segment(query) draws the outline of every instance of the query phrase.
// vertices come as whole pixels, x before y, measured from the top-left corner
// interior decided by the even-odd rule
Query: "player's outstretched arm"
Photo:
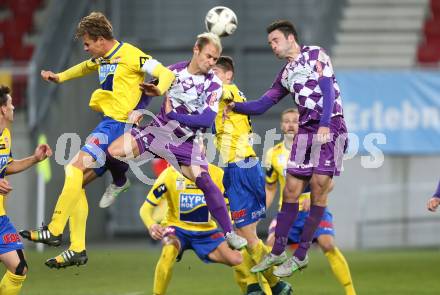
[[[52,156],[52,150],[49,145],[45,144],[41,144],[37,146],[33,155],[23,159],[17,160],[13,159],[11,163],[9,163],[6,169],[6,174],[9,175],[13,174],[18,173],[27,169],[37,163],[51,156]]]
[[[54,73],[51,71],[41,70],[41,76],[44,80],[57,83],[62,83],[69,80],[85,76],[97,70],[98,68],[98,64],[91,60],[86,60],[60,73]]]
[[[153,59],[149,60],[143,65],[142,70],[150,74],[157,79],[157,83],[145,82],[140,84],[140,89],[144,95],[151,96],[160,96],[164,94],[171,86],[175,78],[174,73],[169,69],[165,67],[157,61]]]
[[[59,78],[58,74],[56,74],[51,71],[42,70],[41,72],[41,76],[45,81],[59,83]]]

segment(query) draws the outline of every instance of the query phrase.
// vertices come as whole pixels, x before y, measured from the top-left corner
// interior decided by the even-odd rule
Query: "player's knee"
[[[174,235],[167,235],[162,239],[162,243],[164,247],[168,246],[172,246],[176,251],[177,253],[180,249],[180,242],[178,238]]]
[[[108,148],[107,153],[112,157],[121,157],[122,155],[122,151],[123,151],[122,147],[119,147],[119,146],[115,144],[111,144]]]
[[[325,240],[323,241],[319,241],[319,245],[321,249],[324,253],[330,252],[330,251],[334,250],[335,246],[333,241],[331,240]]]
[[[234,251],[234,253],[229,259],[229,263],[231,266],[235,266],[239,265],[243,262],[243,258],[240,252],[238,251]]]
[[[298,193],[295,187],[285,185],[283,192],[283,201],[296,202],[299,198],[300,193]]]

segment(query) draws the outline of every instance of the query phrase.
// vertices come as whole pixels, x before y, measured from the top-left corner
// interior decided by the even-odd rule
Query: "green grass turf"
[[[28,249],[27,254],[30,270],[21,294],[26,295],[119,295],[131,295],[152,294],[152,285],[155,266],[159,253],[159,248],[127,248],[121,247],[113,249],[92,247],[88,252],[90,261],[86,266],[69,268],[62,270],[48,269],[43,263],[45,259],[59,253],[51,249],[41,254]],[[373,295],[406,295],[440,294],[440,250],[388,250],[384,251],[344,252],[350,265],[353,278],[358,294]],[[223,265],[211,264],[207,265],[198,260],[192,251],[188,251],[181,262],[177,263],[167,294],[220,294],[239,294],[239,290],[233,281],[231,269]],[[315,250],[311,252],[310,265],[305,271],[288,279],[294,286],[295,294],[322,295],[345,294],[333,276],[326,259],[319,251]]]

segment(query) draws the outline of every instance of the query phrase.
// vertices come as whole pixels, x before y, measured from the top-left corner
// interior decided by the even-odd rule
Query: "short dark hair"
[[[6,86],[2,85],[0,85],[0,106],[3,106],[7,104],[8,98],[8,94],[12,93],[11,92],[10,88]]]
[[[296,42],[299,42],[298,35],[298,34],[293,23],[287,20],[277,20],[273,22],[266,28],[267,34],[269,34],[276,30],[278,30],[282,32],[286,38],[291,34],[294,36]]]
[[[82,38],[87,33],[91,39],[95,41],[100,37],[102,37],[107,40],[111,40],[114,39],[112,26],[110,22],[103,13],[99,12],[93,12],[88,15],[82,18],[77,27],[76,34],[75,33],[76,38]]]
[[[232,57],[228,56],[220,56],[216,63],[216,66],[218,66],[221,68],[225,71],[232,71],[234,74],[235,69],[234,64]]]

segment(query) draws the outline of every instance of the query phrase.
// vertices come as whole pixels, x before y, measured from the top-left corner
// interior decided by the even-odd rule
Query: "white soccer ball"
[[[237,27],[238,23],[237,17],[235,13],[229,8],[222,6],[216,6],[209,10],[205,18],[206,29],[210,32],[222,37],[228,36],[234,33]]]

